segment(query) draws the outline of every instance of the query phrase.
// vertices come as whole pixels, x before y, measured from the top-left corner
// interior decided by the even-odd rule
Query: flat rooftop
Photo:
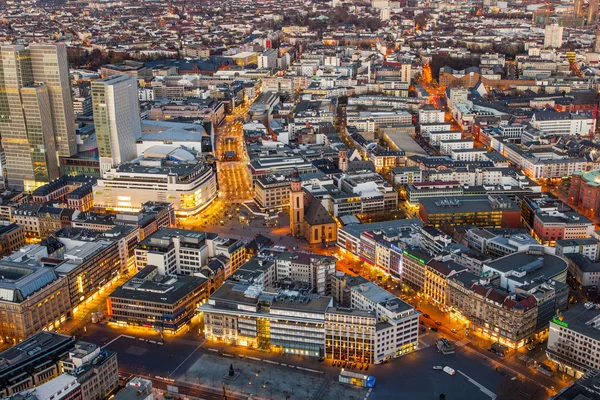
[[[505,274],[511,272],[509,279],[524,283],[525,281],[529,282],[540,279],[547,280],[563,273],[568,268],[567,263],[563,258],[549,254],[532,254],[524,252],[519,252],[508,255],[487,263],[484,266],[484,271],[487,267]],[[525,274],[522,276],[518,275]]]
[[[567,324],[568,328],[576,332],[594,339],[600,341],[600,309],[596,308],[586,309],[582,303],[562,313],[563,318],[563,322]]]
[[[73,338],[69,336],[47,331],[41,331],[8,349],[0,353],[0,375],[5,370],[9,369],[17,365],[38,357],[49,351],[74,342]]]

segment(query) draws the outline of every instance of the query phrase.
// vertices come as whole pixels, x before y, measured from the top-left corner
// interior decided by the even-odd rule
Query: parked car
[[[430,330],[436,332],[438,332],[438,328],[436,327],[431,327]]]
[[[424,317],[429,319],[431,317],[427,314],[423,314],[423,318]]]
[[[459,332],[455,329],[451,329],[451,332],[455,334],[456,334]]]
[[[440,326],[443,324],[439,321],[435,321],[435,324],[439,326]]]
[[[535,346],[532,344],[531,344],[527,346],[527,350],[530,351],[531,351],[535,350]]]
[[[496,350],[492,348],[490,348],[487,350],[499,356],[500,357],[504,357],[504,352]]]

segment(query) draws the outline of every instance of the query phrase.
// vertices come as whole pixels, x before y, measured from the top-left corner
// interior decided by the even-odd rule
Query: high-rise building
[[[546,25],[545,29],[544,42],[544,48],[560,48],[562,45],[563,27],[555,23]]]
[[[582,0],[574,0],[574,10],[573,8],[574,15],[575,17],[580,18],[583,16],[583,7],[584,1]]]
[[[598,13],[599,1],[597,0],[590,0],[589,3],[588,11],[587,16],[587,25],[595,25],[598,21]]]
[[[114,75],[91,82],[92,92],[93,113],[99,154],[101,171],[106,171],[117,165],[133,160],[137,156],[136,141],[141,135],[141,125],[138,100],[137,83],[135,78],[124,75]]]
[[[29,191],[42,184],[57,178],[59,174],[55,134],[52,118],[51,98],[54,91],[45,82],[45,73],[34,71],[30,47],[19,46],[1,46],[0,51],[0,134],[6,157],[8,187]],[[35,67],[40,69],[38,55],[36,55]]]
[[[43,84],[47,86],[49,92],[50,110],[56,145],[56,151],[59,157],[67,157],[77,153],[75,134],[74,115],[66,48],[65,44],[60,44],[30,44],[29,49],[34,80],[35,84]]]

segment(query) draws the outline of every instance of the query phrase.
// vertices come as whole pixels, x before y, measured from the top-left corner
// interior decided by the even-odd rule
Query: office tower
[[[545,29],[544,44],[544,48],[560,48],[562,45],[563,27],[555,23],[546,26]]]
[[[93,81],[91,85],[92,93],[93,112],[101,171],[107,171],[112,167],[132,160],[137,157],[136,141],[141,135],[141,125],[138,102],[137,83],[135,78],[123,75],[113,75],[106,78]]]
[[[598,10],[599,4],[598,0],[589,0],[589,4],[587,16],[587,25],[594,25],[597,23],[598,19]]]
[[[583,16],[583,5],[584,1],[582,0],[574,0],[574,10],[573,8],[574,15],[575,17],[580,18]]]
[[[34,78],[34,82],[45,84],[48,88],[50,103],[50,110],[56,144],[56,151],[59,157],[69,157],[77,152],[74,117],[66,45],[61,44],[30,44],[29,49]]]
[[[53,115],[59,114],[60,110],[52,113],[50,96],[55,93],[43,80],[45,73],[33,68],[31,57],[31,50],[21,46],[2,46],[0,50],[0,134],[6,157],[7,180],[10,188],[30,191],[44,183],[51,181],[59,176],[55,134],[53,123]],[[39,59],[35,67],[39,67]],[[70,97],[67,102],[71,104]]]

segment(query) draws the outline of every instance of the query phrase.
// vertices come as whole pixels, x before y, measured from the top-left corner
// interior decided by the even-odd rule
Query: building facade
[[[125,75],[112,75],[105,78],[93,81],[91,85],[95,129],[99,155],[101,171],[106,171],[120,164],[133,160],[137,155],[136,140],[141,137],[141,126],[136,79]]]

